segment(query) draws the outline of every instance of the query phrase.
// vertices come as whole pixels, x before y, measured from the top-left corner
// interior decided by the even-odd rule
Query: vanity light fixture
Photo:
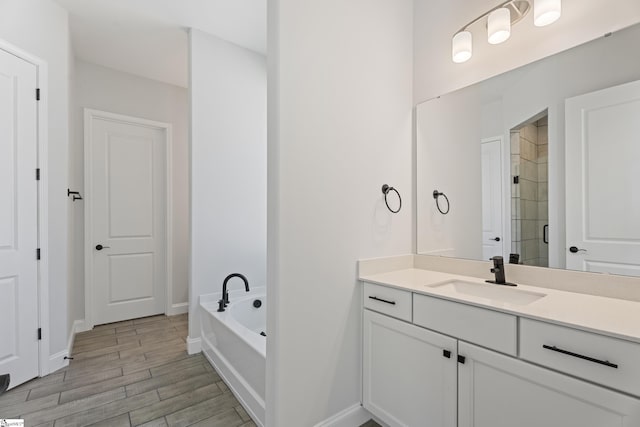
[[[534,25],[539,27],[546,26],[554,22],[561,17],[561,0],[534,0]]]
[[[470,27],[486,18],[487,36],[489,44],[498,44],[507,40],[511,34],[511,27],[524,18],[531,8],[530,0],[508,0],[473,20],[464,26],[452,38],[452,60],[456,63],[462,63],[471,58],[473,50],[473,38]],[[534,24],[539,27],[551,24],[561,16],[561,0],[533,0],[534,16]]]
[[[460,31],[453,37],[452,46],[452,58],[455,63],[461,63],[466,61],[471,58],[472,54],[472,33],[469,31]]]
[[[498,44],[504,42],[510,37],[511,31],[511,20],[510,9],[506,7],[502,7],[495,10],[488,15],[487,24],[488,42],[491,44]]]

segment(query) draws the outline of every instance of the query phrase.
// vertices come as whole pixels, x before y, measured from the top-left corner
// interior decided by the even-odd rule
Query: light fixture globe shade
[[[488,33],[488,42],[491,44],[498,44],[504,42],[510,37],[511,23],[510,10],[507,8],[499,8],[489,14],[487,27]]]
[[[534,25],[539,27],[546,26],[554,22],[561,17],[561,0],[534,0]]]
[[[453,62],[457,63],[461,63],[465,62],[471,58],[472,54],[472,36],[471,32],[467,31],[461,31],[454,35],[452,42],[452,58]]]

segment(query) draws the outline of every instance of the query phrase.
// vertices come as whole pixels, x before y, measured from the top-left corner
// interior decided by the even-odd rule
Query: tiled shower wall
[[[548,222],[548,135],[547,116],[535,122],[525,126],[511,132],[511,159],[512,177],[518,176],[518,183],[512,182],[512,253],[520,254],[520,263],[527,265],[548,266],[548,245],[543,240],[544,227]]]

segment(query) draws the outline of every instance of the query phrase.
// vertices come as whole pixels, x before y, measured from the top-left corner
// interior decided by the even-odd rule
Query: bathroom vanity
[[[485,283],[483,278],[427,270],[410,266],[392,269],[363,268],[361,261],[360,274],[363,290],[363,406],[389,426],[480,427],[573,427],[640,426],[640,302],[524,285],[513,288]]]

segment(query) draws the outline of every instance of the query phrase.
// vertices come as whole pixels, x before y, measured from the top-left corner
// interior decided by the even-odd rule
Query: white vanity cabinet
[[[365,309],[363,317],[364,322],[363,359],[363,406],[378,418],[391,426],[423,426],[456,427],[457,340],[384,315]]]
[[[515,315],[399,289],[365,283],[363,358],[363,406],[389,426],[430,427],[640,427],[640,399],[635,397],[640,389],[640,344],[519,317]],[[599,348],[595,356],[616,362],[616,368],[548,350],[542,345],[581,350]],[[408,296],[412,302],[412,311],[406,308]],[[387,300],[382,304],[371,296]],[[388,302],[403,301],[392,305]]]
[[[458,349],[465,362],[458,365],[458,427],[605,427],[614,426],[635,427],[640,426],[640,401],[624,394],[612,391],[532,364],[463,342],[459,342]]]

